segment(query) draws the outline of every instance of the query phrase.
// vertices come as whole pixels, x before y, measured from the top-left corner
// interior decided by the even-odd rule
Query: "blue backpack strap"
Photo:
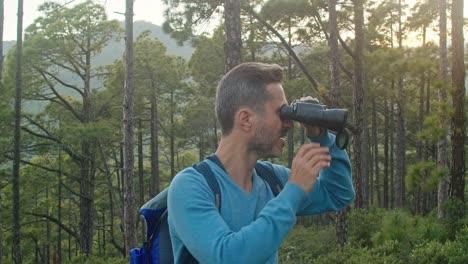
[[[193,165],[193,168],[197,170],[201,174],[202,174],[209,186],[213,193],[215,197],[215,204],[219,211],[221,210],[221,196],[219,184],[213,172],[209,166],[206,161],[203,161]],[[182,252],[181,258],[181,262],[185,264],[197,264],[198,262],[184,245]]]
[[[257,175],[267,182],[269,185],[271,189],[274,196],[276,197],[283,188],[283,184],[274,171],[273,165],[269,163],[257,161],[255,168]]]
[[[193,166],[199,173],[203,175],[205,179],[213,193],[215,197],[215,204],[219,211],[221,210],[221,193],[218,181],[215,176],[213,172],[205,160],[194,165]]]

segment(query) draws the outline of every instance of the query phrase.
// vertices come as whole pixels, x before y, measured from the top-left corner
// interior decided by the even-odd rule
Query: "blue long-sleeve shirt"
[[[175,262],[179,264],[184,244],[197,260],[201,263],[278,263],[277,251],[280,245],[294,226],[296,221],[296,215],[307,215],[343,209],[354,199],[354,190],[352,184],[350,162],[346,151],[338,149],[334,144],[335,136],[325,131],[318,137],[310,140],[329,147],[332,159],[330,167],[322,170],[309,197],[301,187],[287,181],[290,173],[288,168],[278,165],[273,165],[274,171],[284,184],[283,189],[276,198],[267,183],[258,176],[254,169],[253,176],[253,185],[251,193],[247,193],[230,178],[224,170],[211,161],[207,160],[220,185],[222,203],[220,213],[215,205],[214,196],[203,176],[191,167],[180,172],[171,183],[168,196],[169,224]]]

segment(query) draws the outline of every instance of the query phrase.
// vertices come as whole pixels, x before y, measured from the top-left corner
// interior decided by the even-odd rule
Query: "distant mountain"
[[[179,46],[175,40],[168,35],[164,33],[161,27],[146,21],[134,21],[134,40],[141,33],[146,30],[150,31],[150,37],[159,39],[158,40],[166,46],[168,55],[169,54],[180,56],[187,60],[189,59],[195,49],[188,44],[183,46]],[[93,58],[93,62],[95,66],[99,66],[106,65],[113,63],[117,59],[121,59],[123,55],[125,48],[125,44],[123,38],[118,42],[109,42],[107,46],[104,48],[100,54]],[[8,51],[15,43],[15,41],[3,41],[3,50],[5,56]],[[121,25],[124,29],[124,22],[121,22]]]
[[[134,40],[144,31],[150,31],[150,37],[158,39],[162,44],[166,46],[168,54],[180,56],[187,60],[188,60],[195,49],[188,44],[180,47],[175,40],[168,35],[164,33],[161,27],[145,21],[134,21]],[[109,41],[108,45],[103,49],[101,53],[92,58],[92,63],[93,67],[97,67],[111,64],[118,59],[122,59],[125,48],[125,43],[123,39],[119,41]],[[46,104],[45,102],[28,102],[25,107],[25,111],[32,113],[38,113],[43,109]],[[76,82],[75,78],[68,73],[59,71],[62,80],[70,84]],[[16,41],[3,41],[3,52],[5,56],[11,48],[15,45]],[[102,79],[92,79],[92,87],[99,90],[102,86]],[[65,89],[61,92],[71,96],[77,96],[69,89]],[[124,22],[121,22],[121,26],[124,27]],[[60,85],[58,90],[61,91]]]
[[[7,53],[10,48],[14,46],[16,42],[14,41],[4,41],[3,44],[3,54],[5,57]]]
[[[176,41],[169,36],[170,35],[165,34],[160,26],[152,24],[151,22],[143,21],[134,21],[134,40],[143,32],[147,30],[151,32],[150,35],[151,38],[156,38],[162,43],[166,46],[168,54],[180,56],[187,60],[189,59],[195,49],[189,45],[191,44],[186,44],[183,46],[179,46]],[[123,39],[118,42],[110,42],[108,46],[104,48],[102,52],[97,56],[95,58],[94,62],[96,66],[101,65],[106,65],[111,63],[117,59],[121,59],[124,53],[125,47],[125,43]],[[126,27],[125,26],[123,20],[121,23],[122,28]]]

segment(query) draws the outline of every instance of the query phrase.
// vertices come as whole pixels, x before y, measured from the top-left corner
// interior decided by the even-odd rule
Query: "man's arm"
[[[276,198],[269,201],[260,213],[257,219],[250,224],[235,232],[226,224],[215,205],[213,194],[200,174],[190,167],[176,177],[171,184],[168,199],[169,217],[178,236],[187,248],[200,263],[265,263],[277,250],[284,239],[293,227],[295,223],[298,208],[308,198],[303,189],[296,185],[290,183],[286,184],[283,190]]]
[[[322,169],[308,198],[302,205],[297,215],[307,215],[320,213],[328,211],[337,211],[343,209],[353,201],[355,194],[352,182],[351,166],[347,152],[338,148],[335,144],[335,136],[324,129],[319,136],[309,139],[313,142],[318,143],[323,147],[328,147],[331,158],[330,166]],[[281,166],[275,166],[276,173],[280,176],[284,183],[287,181],[290,170]]]

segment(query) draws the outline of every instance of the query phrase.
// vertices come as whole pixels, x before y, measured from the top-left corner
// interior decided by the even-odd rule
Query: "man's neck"
[[[249,193],[252,191],[252,173],[256,163],[257,159],[256,155],[248,151],[245,143],[240,141],[243,139],[237,139],[232,135],[222,137],[218,148],[216,154],[219,159],[223,165],[229,177],[244,190]]]

